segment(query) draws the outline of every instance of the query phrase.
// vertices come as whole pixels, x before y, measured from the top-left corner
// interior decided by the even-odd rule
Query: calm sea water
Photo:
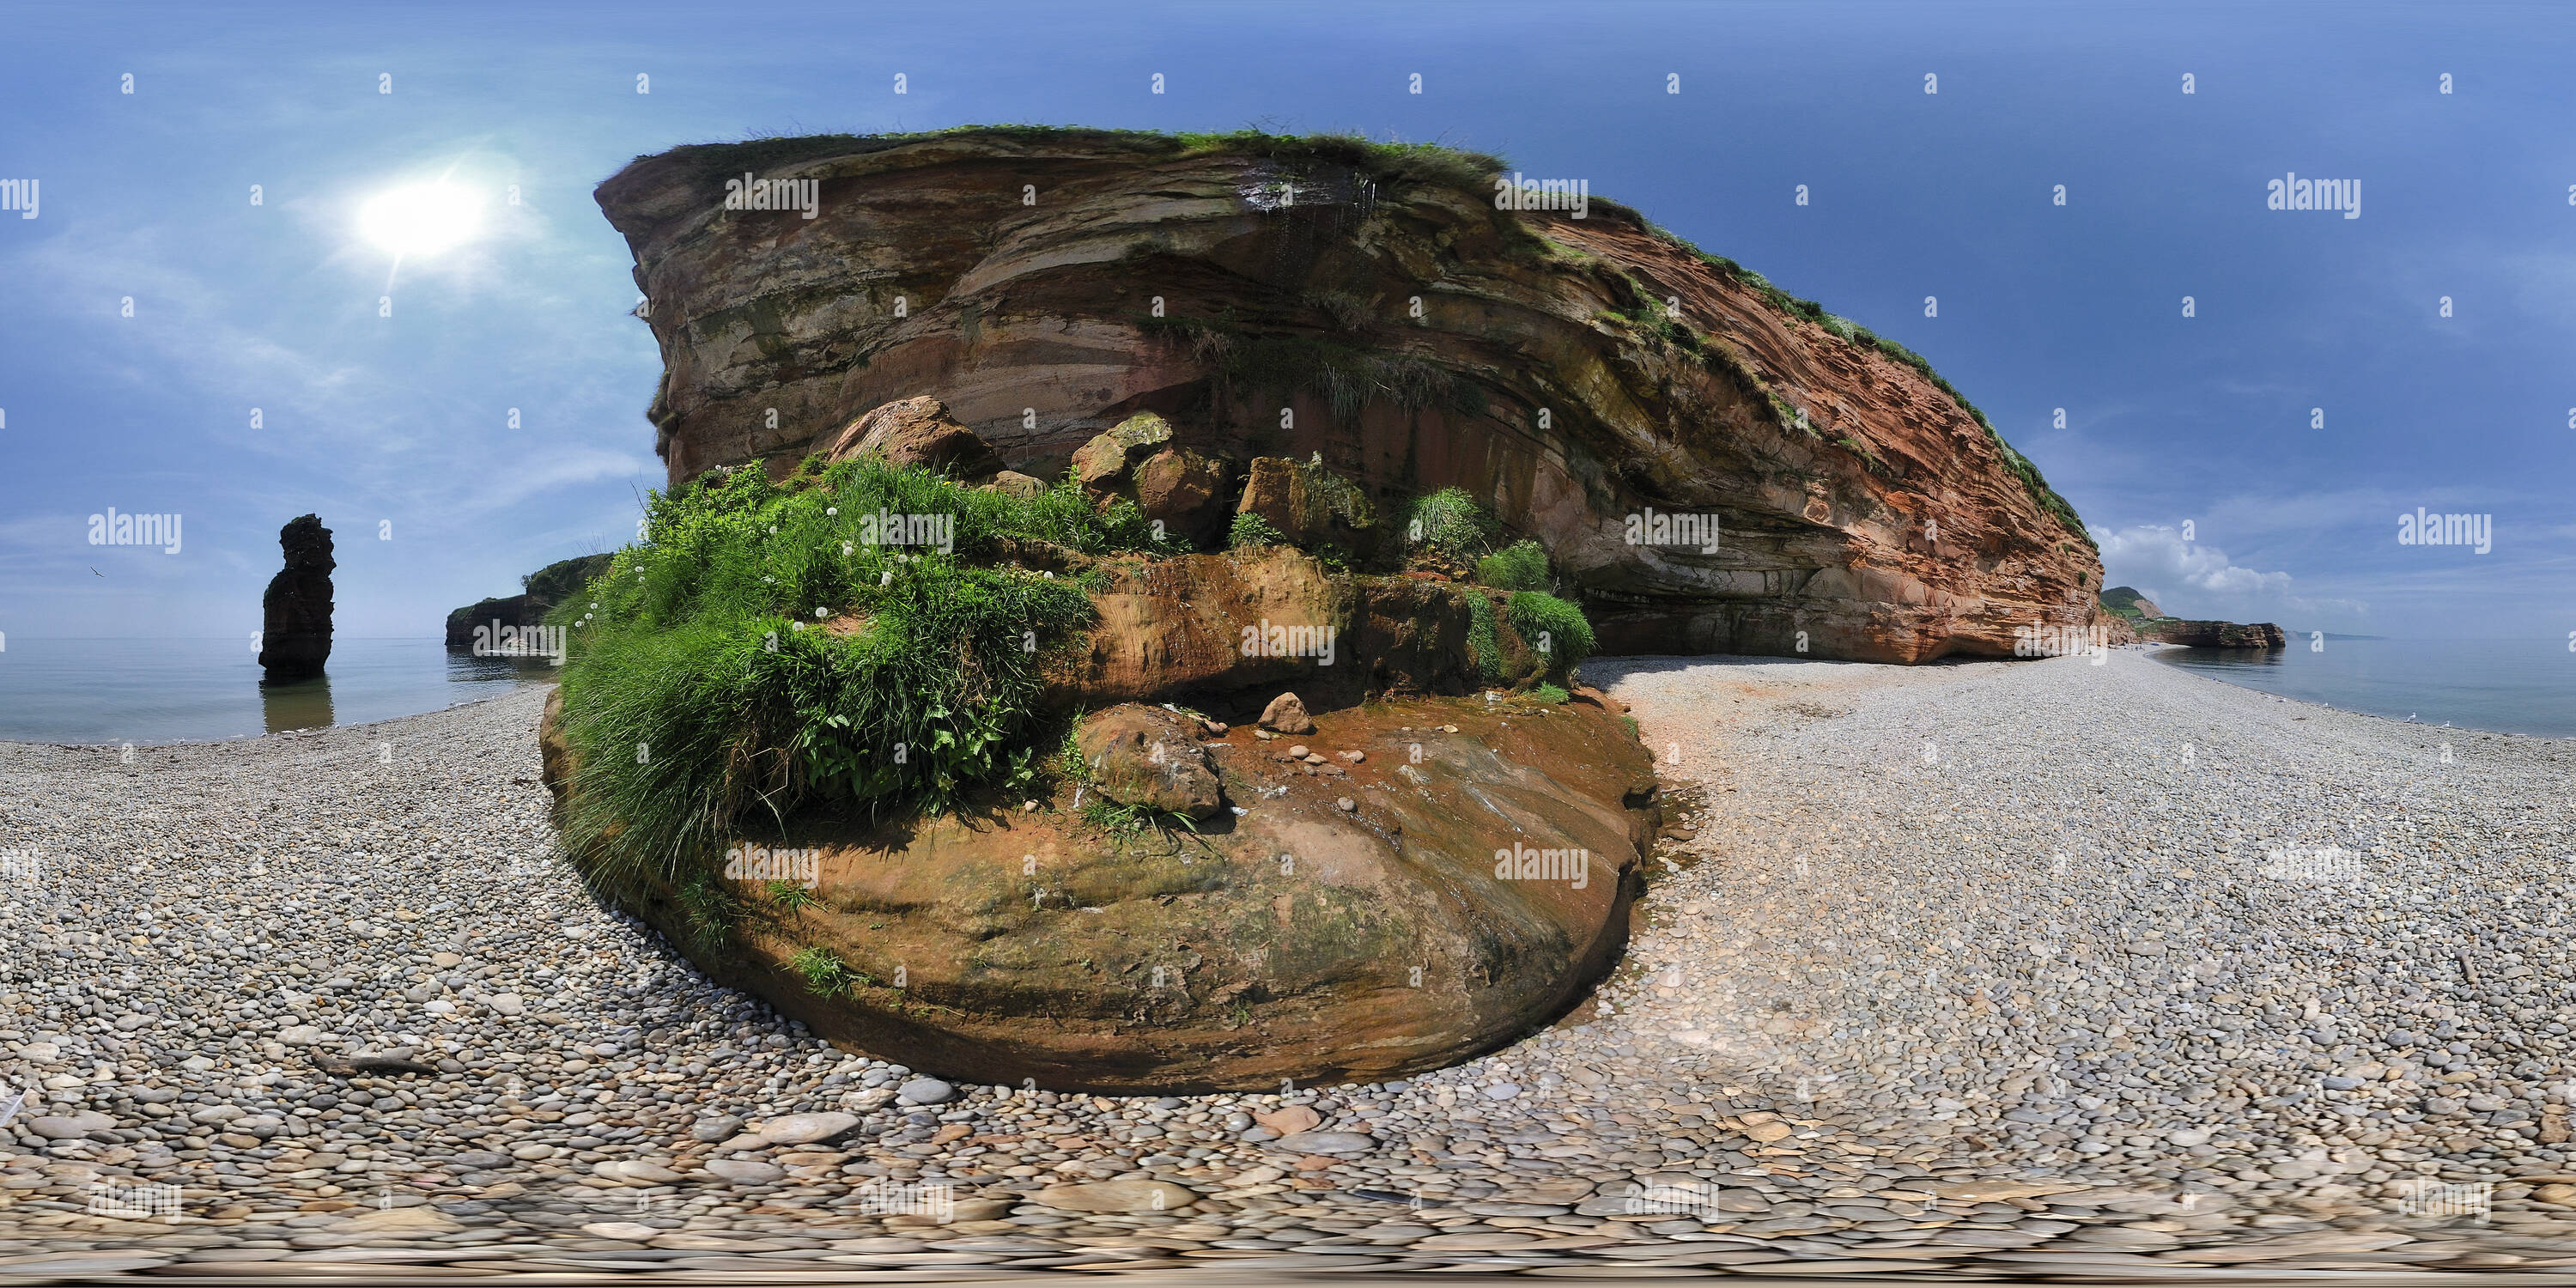
[[[323,677],[293,684],[266,686],[247,639],[12,639],[0,653],[0,740],[82,744],[204,741],[389,719],[498,695],[524,682],[551,679],[554,669],[540,660],[481,658],[450,652],[440,640],[337,637]]]
[[[2293,636],[2290,647],[2281,651],[2169,648],[2155,652],[2158,661],[2273,694],[2403,720],[2411,716],[2419,723],[2560,737],[2576,737],[2576,656],[2562,639],[2472,641],[2326,638],[2322,651],[2312,651],[2307,636]]]

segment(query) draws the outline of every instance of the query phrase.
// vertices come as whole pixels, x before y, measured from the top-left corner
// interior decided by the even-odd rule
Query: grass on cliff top
[[[553,613],[571,645],[562,678],[564,734],[581,759],[564,826],[567,850],[596,858],[611,876],[648,873],[684,883],[750,814],[782,820],[802,804],[952,809],[969,790],[1031,774],[1042,670],[1050,651],[1079,638],[1094,614],[1076,581],[974,562],[1004,537],[1041,540],[1088,552],[1174,551],[1128,503],[1098,512],[1069,478],[1032,499],[967,488],[930,471],[861,457],[773,484],[758,467],[736,469],[651,497],[646,540],[617,552],[609,571]]]
[[[1435,144],[1383,142],[1345,133],[1273,134],[1257,130],[1169,133],[1154,131],[1008,123],[957,126],[927,131],[873,135],[827,134],[752,137],[738,142],[690,144],[635,158],[638,163],[661,158],[687,167],[686,177],[695,182],[746,171],[757,172],[825,157],[870,154],[925,141],[988,138],[1022,143],[1119,147],[1150,156],[1247,155],[1285,163],[1341,164],[1383,180],[1427,184],[1490,194],[1492,176],[1509,166],[1499,157]]]

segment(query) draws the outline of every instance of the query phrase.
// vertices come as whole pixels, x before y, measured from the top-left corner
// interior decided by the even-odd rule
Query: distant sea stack
[[[336,566],[331,533],[313,513],[285,523],[280,534],[285,566],[269,585],[264,595],[262,648],[258,660],[270,680],[302,680],[322,674],[330,651],[332,634],[333,586],[330,576]]]
[[[472,648],[475,628],[482,626],[525,627],[538,625],[555,605],[575,594],[607,570],[614,556],[602,553],[558,561],[522,578],[523,593],[517,596],[489,598],[450,612],[445,626],[445,644],[451,648]]]

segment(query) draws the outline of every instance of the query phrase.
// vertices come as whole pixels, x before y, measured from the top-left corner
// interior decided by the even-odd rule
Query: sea
[[[376,721],[437,710],[506,693],[520,684],[550,680],[556,670],[542,659],[485,658],[449,649],[439,639],[335,637],[324,677],[287,684],[268,684],[245,638],[121,639],[37,639],[11,635],[0,648],[0,740],[84,745],[157,744],[221,740]]]
[[[434,639],[336,638],[325,677],[290,684],[268,685],[244,639],[7,639],[0,646],[0,740],[91,745],[212,741],[389,719],[497,696],[521,684],[548,681],[558,672],[541,659],[479,658]],[[2303,634],[2279,651],[2167,648],[2155,651],[2156,661],[2269,693],[2417,723],[2576,738],[2576,656],[2562,639],[2467,641],[2326,636],[2319,649]]]
[[[2156,661],[2268,693],[2421,724],[2559,737],[2576,737],[2576,652],[2568,639],[2440,640],[2293,634],[2285,650],[2166,648],[2155,651]]]

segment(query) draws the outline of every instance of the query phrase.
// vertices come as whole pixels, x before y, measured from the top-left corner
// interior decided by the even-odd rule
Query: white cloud
[[[2134,586],[2169,614],[2188,618],[2276,622],[2288,615],[2304,626],[2321,616],[2334,617],[2338,626],[2356,624],[2369,612],[2366,602],[2346,599],[2312,599],[2295,594],[2290,573],[2258,570],[2234,564],[2224,550],[2197,540],[2185,540],[2178,527],[2145,524],[2097,535],[2107,584]]]

